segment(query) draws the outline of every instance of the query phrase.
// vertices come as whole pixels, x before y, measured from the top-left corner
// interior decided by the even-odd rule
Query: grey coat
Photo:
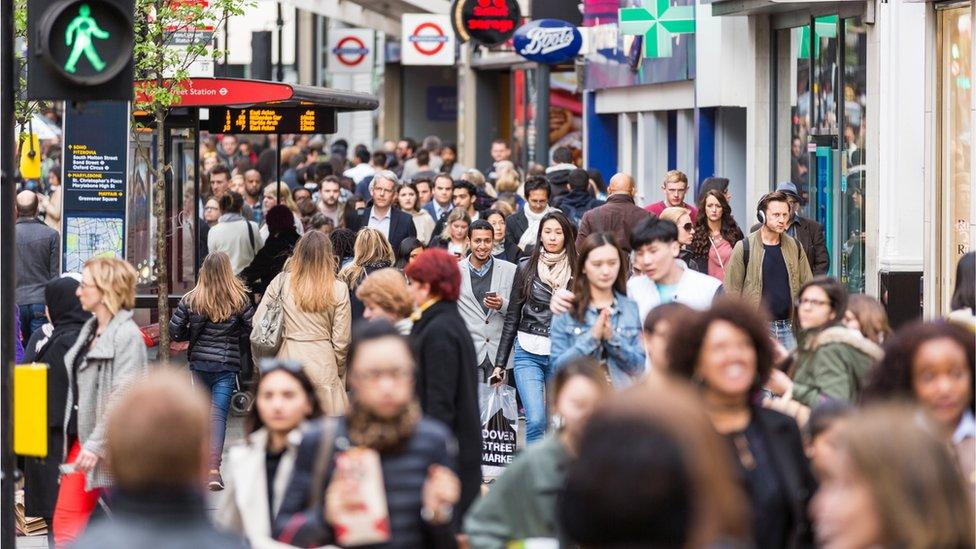
[[[64,420],[65,440],[64,455],[68,454],[68,439],[67,430],[74,400],[74,386],[78,387],[77,428],[79,441],[83,449],[94,453],[100,457],[95,467],[86,474],[86,490],[111,486],[112,479],[106,467],[105,436],[107,411],[126,387],[147,371],[147,352],[140,330],[132,319],[133,313],[129,310],[121,310],[111,320],[102,334],[95,342],[78,368],[76,382],[72,365],[92,331],[97,329],[97,318],[92,318],[84,324],[77,340],[66,353],[64,362],[68,377],[68,389]]]
[[[461,275],[461,286],[460,295],[457,303],[459,312],[464,320],[471,335],[477,356],[477,366],[483,363],[486,359],[494,366],[508,308],[508,303],[517,267],[513,264],[497,258],[493,258],[490,291],[496,292],[502,300],[502,309],[497,311],[489,309],[487,315],[481,304],[474,297],[472,289],[469,258],[465,258],[459,264]],[[507,363],[507,369],[512,367],[511,356]]]

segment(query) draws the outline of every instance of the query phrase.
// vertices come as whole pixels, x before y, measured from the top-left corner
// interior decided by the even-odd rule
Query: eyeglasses
[[[831,302],[827,301],[819,300],[808,298],[804,298],[797,301],[797,306],[799,307],[805,305],[810,305],[818,307],[825,306],[829,306]]]
[[[682,225],[682,227],[686,232],[692,232],[693,230],[693,224],[689,222]]]

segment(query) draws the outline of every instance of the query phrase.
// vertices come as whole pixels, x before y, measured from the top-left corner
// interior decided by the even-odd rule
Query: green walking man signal
[[[76,64],[83,53],[92,66],[97,72],[101,72],[105,67],[105,63],[99,56],[92,41],[92,37],[104,40],[109,38],[110,34],[99,27],[95,19],[91,17],[89,4],[81,4],[78,14],[69,24],[65,33],[65,43],[68,47],[73,45],[69,58],[64,66],[65,71],[72,73],[76,72]]]

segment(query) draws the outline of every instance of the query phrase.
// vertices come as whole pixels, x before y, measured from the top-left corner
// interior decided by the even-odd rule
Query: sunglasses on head
[[[266,375],[277,370],[284,370],[291,373],[302,373],[302,365],[299,361],[270,358],[264,358],[259,363],[259,370],[262,375]]]

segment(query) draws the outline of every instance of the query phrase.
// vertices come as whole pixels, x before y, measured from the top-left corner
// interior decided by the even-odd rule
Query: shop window
[[[955,284],[955,268],[959,258],[972,249],[973,220],[972,175],[972,128],[971,124],[972,86],[972,30],[971,7],[967,5],[938,11],[939,102],[938,167],[937,174],[942,195],[941,247],[942,251],[943,307],[948,311],[948,302]]]
[[[850,292],[863,292],[865,287],[864,265],[865,219],[865,173],[867,152],[864,147],[866,112],[866,72],[867,40],[866,29],[859,19],[844,19],[843,79],[841,92],[844,106],[840,164],[841,176],[841,215],[838,236],[841,240],[839,275]]]

